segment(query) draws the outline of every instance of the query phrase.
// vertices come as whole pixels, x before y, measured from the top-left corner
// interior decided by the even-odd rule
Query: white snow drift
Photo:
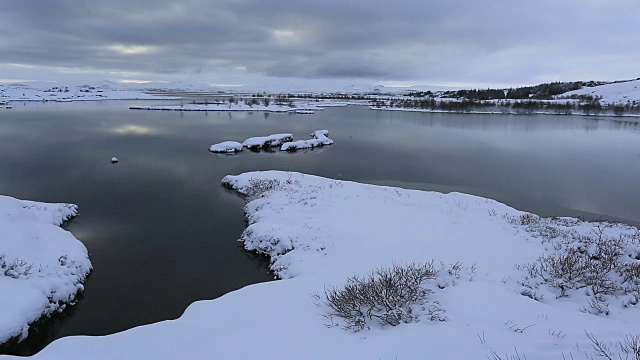
[[[77,214],[77,206],[69,204],[53,204],[18,200],[10,197],[0,196],[0,344],[12,338],[24,338],[28,332],[29,324],[44,316],[63,309],[74,300],[77,294],[83,290],[83,283],[91,268],[87,248],[71,234],[57,226]]]
[[[582,311],[594,297],[589,287],[574,287],[562,297],[560,289],[529,275],[526,264],[535,263],[541,255],[552,255],[559,244],[582,243],[582,238],[601,234],[603,239],[621,239],[625,240],[624,263],[632,265],[639,261],[626,255],[638,250],[639,230],[622,224],[589,223],[567,218],[541,219],[489,199],[456,193],[446,194],[360,184],[295,173],[268,171],[224,177],[223,183],[246,195],[248,202],[245,208],[248,225],[241,238],[246,248],[269,255],[273,272],[285,280],[249,286],[214,300],[196,302],[189,307],[180,319],[140,327],[106,337],[73,337],[57,340],[34,358],[95,359],[171,359],[176,358],[207,359],[213,357],[228,359],[459,359],[508,358],[546,359],[584,359],[594,355],[587,332],[619,353],[615,344],[627,334],[637,334],[640,311],[625,295],[614,294],[603,297],[611,310],[608,315]],[[366,329],[356,332],[342,330],[342,319],[332,315],[322,298],[323,290],[343,287],[351,276],[363,276],[375,268],[432,261],[444,266],[437,278],[424,284],[430,292],[426,301],[414,304],[415,316],[410,321],[392,327],[369,318]],[[524,290],[532,288],[540,295],[535,301]],[[462,271],[451,271],[450,263],[460,263]],[[440,315],[435,318],[428,316],[435,306]],[[313,293],[321,293],[320,299],[312,298]],[[587,254],[595,248],[579,250]]]

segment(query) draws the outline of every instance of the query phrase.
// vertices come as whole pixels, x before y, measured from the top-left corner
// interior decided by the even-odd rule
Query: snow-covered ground
[[[0,102],[23,101],[52,101],[59,102],[82,101],[119,100],[146,100],[169,99],[176,99],[176,97],[165,97],[149,95],[140,91],[100,88],[89,86],[60,86],[52,85],[46,88],[38,88],[23,84],[14,84],[6,85],[0,84]]]
[[[601,98],[600,102],[604,104],[628,104],[626,103],[640,102],[640,79],[626,82],[615,83],[593,87],[585,87],[581,89],[565,93],[558,96],[559,97],[569,97],[573,95],[588,95]]]
[[[558,283],[544,268],[536,275],[537,264],[549,264],[539,256],[551,257],[569,246],[580,259],[598,263],[610,255],[594,253],[603,242],[624,243],[617,266],[637,267],[640,237],[638,230],[621,224],[589,223],[567,218],[541,219],[489,199],[457,193],[446,194],[361,184],[296,173],[267,171],[225,177],[223,183],[246,195],[249,201],[245,208],[248,225],[241,238],[247,249],[266,254],[272,258],[271,269],[285,280],[248,286],[218,299],[193,303],[179,319],[140,327],[104,337],[70,337],[57,340],[37,355],[35,359],[173,359],[177,358],[272,359],[508,359],[517,358],[538,359],[583,359],[596,357],[587,333],[619,354],[617,343],[630,333],[637,334],[640,311],[629,294],[594,295],[594,287],[579,287],[573,279]],[[353,276],[364,276],[374,269],[432,261],[439,274],[421,284],[427,291],[419,302],[398,310],[406,322],[394,326],[366,318],[364,329],[356,332],[341,328],[346,323],[332,313],[323,299],[325,290],[340,289]],[[589,304],[597,298],[599,307],[608,306],[608,312],[599,314]],[[612,275],[610,285],[621,283],[623,279]]]
[[[83,291],[83,284],[91,268],[87,250],[84,245],[71,234],[57,226],[77,214],[77,206],[69,204],[55,204],[18,200],[10,197],[0,196],[0,344],[12,338],[20,339],[27,335],[29,324],[56,311],[61,311],[69,304],[73,302],[78,292]]]

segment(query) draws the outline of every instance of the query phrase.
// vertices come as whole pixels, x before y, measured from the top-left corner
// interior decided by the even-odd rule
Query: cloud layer
[[[0,78],[75,76],[162,80],[194,80],[228,83],[283,77],[444,84],[526,84],[557,80],[618,79],[638,77],[640,20],[640,2],[633,0],[544,0],[533,2],[505,0],[480,1],[398,0],[393,2],[284,0],[277,1],[251,0],[183,0],[179,2],[162,0],[5,0],[0,10]]]

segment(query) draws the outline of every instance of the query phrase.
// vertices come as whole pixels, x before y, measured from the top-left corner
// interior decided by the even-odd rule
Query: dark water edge
[[[200,113],[128,111],[128,105],[145,105],[145,101],[122,102],[15,105],[12,114],[0,116],[0,151],[7,155],[0,159],[0,194],[33,200],[78,203],[81,215],[65,226],[88,247],[95,268],[80,302],[36,327],[26,341],[0,353],[32,355],[57,338],[74,335],[104,335],[155,322],[178,318],[191,302],[218,297],[249,284],[272,280],[267,258],[246,252],[237,240],[245,227],[242,198],[218,185],[225,175],[260,170],[298,171],[337,179],[444,192],[458,191],[494,199],[519,209],[545,216],[584,216],[588,221],[602,218],[640,225],[638,181],[640,177],[640,127],[635,123],[579,117],[407,113],[372,111],[356,106],[329,109],[312,115],[253,113]],[[311,131],[328,128],[335,145],[322,149],[292,154],[277,152],[244,153],[233,156],[211,154],[207,150],[212,143],[291,131],[298,138],[306,138]],[[110,164],[110,156],[118,156],[120,163]]]

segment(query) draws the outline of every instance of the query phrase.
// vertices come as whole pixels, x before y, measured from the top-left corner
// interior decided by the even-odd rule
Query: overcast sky
[[[640,77],[640,0],[483,0],[395,0],[391,1],[307,0],[28,0],[1,0],[0,12],[0,81],[86,79],[179,81],[216,84],[252,84],[323,79],[345,83],[462,85],[478,87],[533,84],[551,81],[630,79]]]

